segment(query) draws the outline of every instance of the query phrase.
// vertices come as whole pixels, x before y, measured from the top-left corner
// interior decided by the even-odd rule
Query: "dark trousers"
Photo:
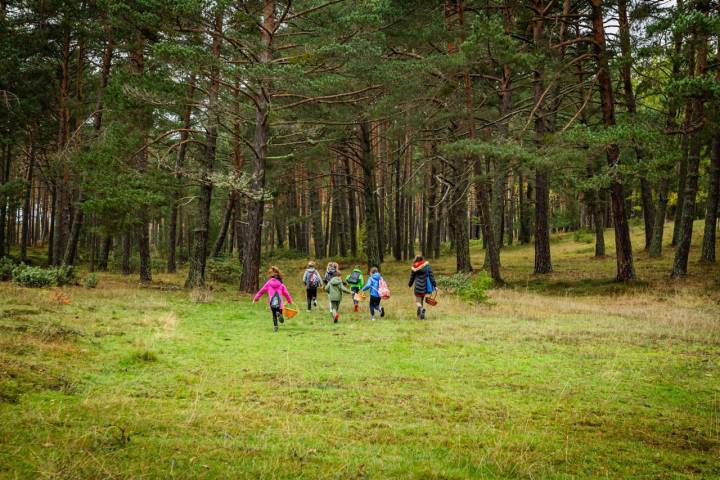
[[[307,287],[306,289],[307,301],[307,306],[308,310],[311,310],[312,305],[313,301],[315,301],[317,297],[317,287]]]
[[[278,321],[279,319],[282,315],[282,308],[278,307],[274,307],[270,307],[273,317],[273,322],[274,326],[278,326]]]
[[[381,297],[378,297],[370,296],[369,303],[369,307],[371,316],[374,317],[375,315],[375,311],[381,312],[381,308],[380,304],[381,302]]]
[[[356,300],[355,295],[359,293],[360,289],[360,287],[358,286],[351,286],[350,288],[353,295],[353,301],[354,305],[358,305],[358,300]]]

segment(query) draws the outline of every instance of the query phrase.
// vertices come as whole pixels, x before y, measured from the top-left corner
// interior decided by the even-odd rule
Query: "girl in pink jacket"
[[[283,296],[289,304],[293,303],[292,298],[282,281],[283,277],[281,271],[274,266],[269,269],[269,279],[259,291],[254,295],[253,303],[257,302],[263,295],[267,293],[269,306],[273,316],[274,331],[278,332],[278,323],[284,323],[284,319],[282,312],[284,307]]]

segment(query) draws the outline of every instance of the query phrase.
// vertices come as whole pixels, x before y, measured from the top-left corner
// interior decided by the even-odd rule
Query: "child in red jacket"
[[[253,303],[257,302],[263,295],[267,293],[269,306],[273,316],[274,331],[278,332],[278,323],[284,323],[284,318],[282,312],[284,307],[283,296],[289,304],[293,303],[292,298],[289,293],[282,280],[282,273],[275,265],[269,269],[269,278],[265,284],[256,294],[253,299]]]

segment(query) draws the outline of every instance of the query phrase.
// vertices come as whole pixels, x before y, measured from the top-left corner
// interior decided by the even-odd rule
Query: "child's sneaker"
[[[356,304],[354,306],[354,312],[358,312],[359,310],[359,306],[360,305]]]
[[[333,318],[334,322],[334,323],[338,323],[338,321],[340,317],[339,313],[336,313]]]
[[[371,317],[371,321],[375,322],[374,321],[376,320],[375,317]]]
[[[278,333],[276,332],[278,332],[279,328],[277,325],[274,325],[274,332]]]
[[[313,299],[313,306],[316,307],[317,307],[317,299]]]
[[[279,322],[282,324],[284,324],[284,318],[282,314],[280,314],[278,318]]]
[[[382,319],[385,315],[385,312],[384,307],[381,306],[380,309],[380,315]]]
[[[422,321],[423,319],[424,321],[426,312],[425,308],[421,308],[420,310],[419,317]]]

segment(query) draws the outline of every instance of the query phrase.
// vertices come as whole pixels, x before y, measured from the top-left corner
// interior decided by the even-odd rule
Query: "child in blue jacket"
[[[369,307],[372,321],[375,321],[375,311],[379,312],[381,317],[385,316],[384,308],[380,305],[381,301],[381,296],[379,291],[382,278],[377,267],[373,267],[370,271],[370,275],[365,285],[362,289],[362,291],[370,291]]]

